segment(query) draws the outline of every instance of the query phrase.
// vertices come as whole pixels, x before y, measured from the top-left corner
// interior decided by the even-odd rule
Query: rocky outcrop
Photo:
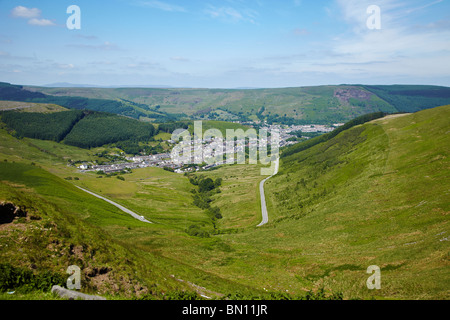
[[[62,298],[72,300],[106,300],[106,298],[100,296],[90,295],[71,290],[66,289],[62,287],[56,285],[52,287],[51,292],[56,294]]]

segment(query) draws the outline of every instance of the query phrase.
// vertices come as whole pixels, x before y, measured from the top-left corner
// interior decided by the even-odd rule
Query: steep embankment
[[[381,267],[383,278],[382,289],[373,294],[383,297],[410,298],[449,298],[449,217],[450,208],[449,195],[449,186],[450,105],[403,116],[389,116],[345,131],[328,141],[282,159],[280,173],[267,182],[266,191],[277,232],[291,235],[283,244],[284,249],[300,250],[303,261],[299,276],[305,284],[323,284],[331,288],[345,288],[347,293],[363,296],[369,294],[364,284],[364,270],[370,265],[377,265]],[[270,230],[266,230],[264,236],[269,238]]]
[[[84,192],[67,182],[34,165],[1,161],[0,166],[0,216],[9,218],[0,221],[0,258],[3,269],[11,271],[1,275],[1,289],[16,291],[17,296],[34,290],[30,282],[15,276],[18,272],[34,274],[37,278],[42,275],[54,274],[53,280],[47,277],[47,287],[40,288],[48,291],[52,284],[64,285],[68,276],[65,272],[69,265],[78,265],[82,271],[82,292],[101,294],[109,297],[117,295],[123,298],[152,293],[154,298],[162,297],[162,293],[187,287],[179,283],[158,267],[158,257],[151,255],[144,256],[133,248],[125,246],[114,239],[100,227],[114,226],[116,228],[139,228],[143,230],[147,224],[137,220],[113,206]],[[56,283],[51,281],[64,279]]]

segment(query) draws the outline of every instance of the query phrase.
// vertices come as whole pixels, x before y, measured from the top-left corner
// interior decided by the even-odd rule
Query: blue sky
[[[182,87],[232,88],[243,87],[285,87],[353,83],[376,84],[432,84],[450,86],[450,0],[278,0],[212,0],[208,1],[132,0],[89,1],[85,0],[0,0],[0,81],[22,84],[39,85],[61,82],[107,86],[129,86],[164,85]],[[71,5],[78,5],[81,10],[81,30],[69,30],[66,25],[67,9]],[[366,10],[371,5],[377,5],[381,10],[381,29],[368,29],[367,21],[371,15]]]

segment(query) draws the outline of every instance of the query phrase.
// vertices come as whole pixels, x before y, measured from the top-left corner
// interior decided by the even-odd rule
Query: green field
[[[103,267],[112,269],[104,275],[85,276],[90,291],[96,289],[109,297],[126,298],[151,292],[153,298],[161,298],[174,290],[199,291],[193,284],[203,287],[203,293],[217,298],[226,295],[236,298],[302,297],[311,291],[337,295],[347,299],[450,299],[449,234],[449,153],[450,107],[446,106],[406,115],[393,115],[354,127],[325,142],[282,159],[279,174],[266,182],[266,196],[269,213],[269,223],[261,228],[255,227],[261,220],[259,196],[260,166],[244,165],[224,166],[212,171],[193,173],[214,179],[221,178],[220,192],[213,195],[211,204],[220,208],[223,218],[217,221],[216,230],[205,211],[194,205],[191,190],[196,187],[189,182],[189,177],[155,168],[139,169],[123,176],[125,181],[91,173],[79,173],[72,167],[66,166],[67,156],[77,159],[95,156],[93,151],[25,138],[20,141],[0,129],[0,202],[7,201],[27,207],[31,215],[40,216],[41,220],[27,218],[0,227],[1,260],[37,271],[50,269],[62,273],[69,263],[80,264],[84,272]],[[78,190],[73,184],[81,186],[117,202],[150,220],[154,224],[144,224],[103,201]],[[370,290],[366,287],[367,269],[371,264],[381,267],[381,290]],[[186,231],[192,224],[209,233],[209,237],[190,236]],[[79,180],[64,181],[68,175]]]

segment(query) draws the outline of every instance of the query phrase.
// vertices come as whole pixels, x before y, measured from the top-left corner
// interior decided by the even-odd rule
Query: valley
[[[85,292],[98,292],[112,299],[139,297],[162,299],[198,292],[198,286],[216,294],[213,298],[252,299],[256,297],[297,299],[322,292],[331,297],[349,299],[449,299],[449,269],[448,220],[449,204],[448,197],[449,107],[445,106],[404,115],[383,117],[345,130],[328,140],[305,149],[294,147],[280,159],[279,173],[265,182],[265,197],[269,218],[268,224],[257,227],[261,220],[260,182],[267,177],[261,175],[262,165],[225,165],[210,171],[175,173],[156,167],[141,168],[122,175],[123,180],[93,172],[80,172],[77,167],[67,165],[67,161],[101,161],[105,147],[83,149],[52,141],[13,137],[4,129],[0,129],[0,203],[13,203],[29,212],[26,218],[0,226],[1,261],[26,269],[49,270],[62,274],[69,264],[77,264],[82,268]],[[192,177],[220,179],[221,185],[208,195],[211,208],[220,208],[221,219],[211,219],[207,210],[194,205]],[[381,268],[382,286],[381,290],[368,290],[366,268],[375,264]],[[128,209],[152,223],[141,222],[105,201],[75,187],[88,190]],[[102,268],[109,271],[100,275],[91,271]]]

